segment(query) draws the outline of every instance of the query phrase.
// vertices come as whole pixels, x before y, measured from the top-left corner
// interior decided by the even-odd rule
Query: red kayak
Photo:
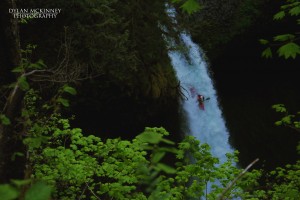
[[[199,108],[203,110],[205,110],[204,105],[204,103],[199,103]]]

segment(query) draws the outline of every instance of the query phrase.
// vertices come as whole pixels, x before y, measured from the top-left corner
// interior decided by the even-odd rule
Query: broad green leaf
[[[21,90],[25,91],[29,89],[30,87],[27,81],[25,76],[20,76],[18,79],[18,84],[21,89]]]
[[[4,114],[0,114],[0,121],[3,125],[7,125],[11,124],[10,119],[5,116]]]
[[[270,47],[266,48],[262,53],[262,57],[268,58],[272,58],[272,52]]]
[[[156,151],[152,157],[151,161],[154,163],[157,163],[158,162],[165,156],[166,152],[160,151],[157,152]]]
[[[20,152],[16,152],[12,154],[14,155],[11,156],[11,160],[14,161],[17,156],[22,157],[24,156],[24,154]]]
[[[264,39],[260,39],[259,42],[264,45],[269,43],[269,41]]]
[[[276,112],[287,112],[286,108],[285,108],[284,104],[275,104],[277,105],[273,105],[272,108],[275,109]]]
[[[68,93],[72,95],[76,95],[77,93],[76,89],[67,85],[66,84],[63,88],[63,91]]]
[[[153,132],[145,132],[143,133],[138,136],[137,136],[141,141],[154,144],[158,144],[161,141],[162,137],[160,134]]]
[[[189,14],[191,14],[200,10],[200,8],[201,8],[199,3],[195,0],[188,0],[180,7]]]
[[[157,168],[165,172],[165,173],[172,174],[176,173],[176,169],[175,169],[172,167],[162,163],[158,163],[157,166]]]
[[[175,143],[173,141],[166,139],[162,138],[161,141],[167,144],[174,145]]]
[[[20,66],[15,68],[12,70],[12,72],[17,73],[23,72],[24,71],[23,67]]]
[[[0,185],[0,199],[3,200],[13,200],[17,198],[19,194],[17,190],[13,187],[8,184],[4,184]]]
[[[291,9],[290,10],[289,12],[291,16],[298,16],[300,13],[300,6],[297,6]]]
[[[27,145],[32,148],[39,148],[43,142],[46,142],[48,138],[44,136],[38,136],[40,137],[30,138],[25,138],[23,141],[23,143]]]
[[[282,35],[278,35],[274,37],[274,41],[285,42],[283,41],[292,40],[296,37],[294,35],[290,34],[284,34]]]
[[[292,57],[294,59],[296,58],[297,54],[300,54],[300,46],[295,43],[291,42],[288,43],[280,47],[277,52],[278,52],[279,56],[284,56],[286,60],[287,59],[290,57]]]
[[[28,67],[30,69],[42,69],[46,66],[43,61],[44,60],[39,59],[38,61],[34,63],[30,63]]]
[[[288,115],[288,116],[283,117],[281,121],[286,124],[291,124],[291,118],[295,116],[292,115]]]
[[[25,196],[25,200],[46,200],[50,199],[51,195],[51,187],[42,182],[37,182],[26,192]]]
[[[35,63],[37,64],[43,68],[44,67],[46,67],[46,65],[42,59],[40,59]]]
[[[299,129],[300,127],[300,122],[294,122],[294,126]]]
[[[62,98],[59,98],[56,100],[64,106],[67,107],[69,107],[69,101],[66,99]]]
[[[279,20],[283,18],[284,18],[285,14],[285,11],[281,11],[277,13],[273,16],[274,21],[275,20]]]
[[[24,180],[11,180],[12,184],[13,184],[18,187],[24,186],[25,185],[29,185],[27,184],[31,183],[32,180],[31,179],[28,179]]]

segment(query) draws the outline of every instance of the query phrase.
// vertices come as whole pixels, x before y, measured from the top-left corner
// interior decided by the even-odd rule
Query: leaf
[[[23,90],[24,91],[29,90],[30,87],[27,81],[25,76],[20,76],[18,79],[18,84],[22,91]]]
[[[162,138],[161,141],[167,144],[174,145],[175,143],[173,141],[166,139]]]
[[[273,16],[274,21],[275,20],[279,20],[284,18],[285,16],[285,11],[281,11],[277,13]]]
[[[291,16],[298,16],[300,13],[300,6],[297,6],[291,9],[290,10],[289,12]]]
[[[165,172],[165,173],[172,174],[176,173],[176,169],[175,169],[172,167],[165,164],[159,163],[157,164],[157,168]]]
[[[199,3],[195,0],[188,0],[180,7],[189,14],[191,14],[200,10],[200,8],[201,8]]]
[[[296,58],[297,54],[300,54],[300,46],[295,43],[291,42],[288,43],[280,47],[277,52],[278,52],[279,56],[284,56],[286,60],[287,59],[290,57],[292,57],[294,59]]]
[[[23,72],[24,71],[23,67],[20,66],[15,68],[12,70],[12,72],[17,73]]]
[[[183,0],[172,0],[172,3],[178,3],[182,1]]]
[[[3,184],[1,185],[0,186],[0,199],[3,200],[13,200],[17,198],[18,196],[19,195],[17,190],[13,187],[8,184]]]
[[[31,179],[21,180],[13,180],[15,179],[11,180],[12,184],[13,184],[18,187],[19,187],[30,184],[31,183]]]
[[[25,200],[46,200],[50,199],[51,195],[51,187],[42,182],[37,182],[26,192],[25,196]]]
[[[77,93],[76,89],[67,85],[66,84],[63,88],[63,91],[68,93],[72,95],[76,95]]]
[[[270,47],[266,48],[262,53],[262,57],[268,58],[272,58],[272,52]]]
[[[3,125],[7,125],[11,124],[10,119],[5,116],[4,114],[0,114],[0,120]]]
[[[165,156],[166,152],[160,151],[156,152],[155,152],[151,160],[153,163],[157,163],[158,162]]]
[[[59,98],[56,100],[64,106],[66,107],[70,107],[68,106],[70,105],[68,100],[63,98]]]
[[[294,35],[290,34],[284,34],[282,35],[278,35],[274,37],[274,41],[278,41],[283,42],[288,40],[292,40],[296,37]]]
[[[48,138],[44,136],[38,136],[40,137],[30,138],[25,138],[23,141],[23,143],[27,145],[32,148],[39,148],[43,142],[47,142]]]
[[[24,155],[24,154],[20,152],[16,152],[12,154],[14,155],[11,156],[11,160],[14,161],[15,161],[16,156],[23,157]]]
[[[137,136],[141,141],[154,144],[158,144],[161,141],[162,137],[160,134],[153,132],[145,132],[143,133],[138,136]]]
[[[276,112],[283,112],[283,113],[288,111],[286,109],[284,105],[285,104],[275,104],[277,105],[273,105],[272,108],[275,109]]]
[[[37,64],[43,68],[44,67],[46,67],[46,65],[42,59],[40,59],[35,63]]]
[[[269,43],[269,41],[264,39],[260,39],[259,42],[264,45]]]
[[[30,63],[28,67],[30,69],[42,69],[46,67],[46,66],[43,61],[44,60],[39,59],[38,61],[34,63]]]

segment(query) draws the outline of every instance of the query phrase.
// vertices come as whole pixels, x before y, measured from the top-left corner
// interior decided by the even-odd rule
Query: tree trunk
[[[17,151],[16,146],[17,142],[17,135],[14,129],[14,120],[20,111],[20,107],[24,93],[20,89],[19,87],[14,87],[16,88],[12,89],[8,97],[4,103],[4,108],[2,109],[2,113],[11,120],[11,125],[7,126],[0,124],[0,182],[6,182],[12,177],[15,172],[14,167],[10,166],[11,158],[12,154]],[[6,54],[1,56],[5,58],[5,63],[0,63],[1,71],[1,77],[7,77],[12,76],[10,71],[21,64],[20,41],[19,34],[18,23],[17,19],[14,19],[13,15],[9,13],[9,9],[13,9],[16,8],[15,0],[0,0],[0,19],[1,31],[3,31],[1,34],[4,38],[2,42],[4,46],[2,48],[6,51],[1,51]]]

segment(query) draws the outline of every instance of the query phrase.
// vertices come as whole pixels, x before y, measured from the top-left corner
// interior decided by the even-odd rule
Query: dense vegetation
[[[236,167],[237,155],[227,155],[229,161],[221,163],[211,155],[209,146],[200,142],[189,136],[181,138],[174,124],[179,124],[177,111],[180,86],[176,79],[167,55],[168,50],[163,36],[177,38],[175,25],[165,13],[165,2],[157,1],[82,1],[39,1],[17,2],[18,7],[58,7],[69,12],[63,12],[56,20],[42,21],[35,19],[23,20],[19,31],[19,22],[6,12],[8,8],[15,8],[14,1],[1,1],[1,25],[3,29],[1,43],[8,51],[1,50],[1,75],[5,75],[1,82],[0,146],[0,179],[0,199],[7,200],[20,198],[28,200],[57,199],[190,199],[202,197],[206,199],[233,199],[237,197],[244,199],[300,199],[300,161],[269,172],[249,169],[257,160],[252,163],[244,170]],[[280,57],[293,58],[300,54],[296,32],[274,37],[275,42],[281,42],[278,51]],[[299,132],[300,129],[298,115],[291,115],[283,105],[274,105],[273,109],[285,115],[275,125],[284,125]],[[300,2],[296,0],[289,0],[279,13],[275,15],[274,19],[281,19],[287,14],[298,17],[300,13]],[[191,14],[200,8],[196,0],[176,1],[176,5]],[[227,35],[229,39],[247,25],[249,18],[245,18],[241,24],[225,25],[233,28],[233,32]],[[249,0],[239,4],[233,0],[231,5],[239,7],[238,12],[246,12],[253,5]],[[93,119],[102,125],[93,128],[88,121]],[[267,57],[272,56],[269,48],[262,53]],[[214,46],[221,41],[205,43]],[[215,21],[210,19],[202,23],[210,24]],[[266,40],[260,40],[265,45],[272,44]],[[166,128],[148,128],[153,125]],[[223,16],[229,19],[234,15]],[[211,3],[206,3],[208,10]],[[194,20],[199,20],[196,14]]]

